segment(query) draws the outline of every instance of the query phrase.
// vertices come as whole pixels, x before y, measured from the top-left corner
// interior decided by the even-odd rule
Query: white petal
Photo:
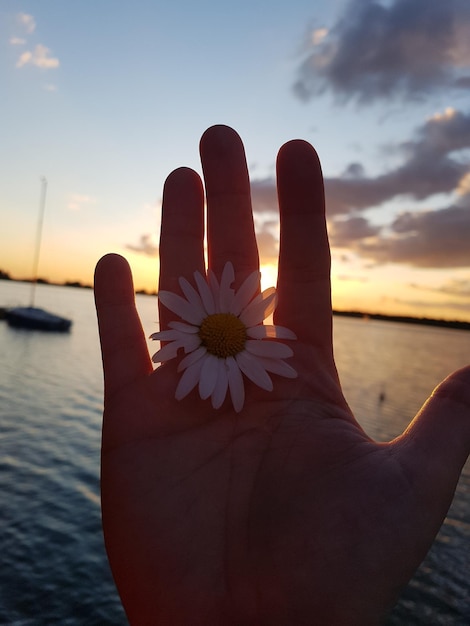
[[[185,369],[182,375],[177,386],[175,393],[175,397],[177,400],[181,400],[190,393],[199,382],[201,370],[205,359],[200,359]]]
[[[217,382],[218,364],[218,358],[213,355],[208,353],[204,359],[200,376],[199,385],[199,394],[202,399],[207,399],[213,392]]]
[[[218,365],[217,382],[211,397],[212,405],[214,409],[220,408],[224,401],[227,393],[228,385],[228,380],[227,367],[224,359],[218,359]]]
[[[275,338],[293,340],[297,339],[296,335],[289,329],[281,326],[275,325],[266,325],[260,324],[247,329],[247,334],[250,338],[254,339]]]
[[[186,333],[181,335],[182,337],[180,342],[186,354],[195,350],[201,345],[201,340],[198,335]]]
[[[238,316],[253,298],[260,289],[260,280],[261,276],[259,271],[254,271],[245,280],[236,293],[229,312],[230,312]]]
[[[234,289],[229,289],[223,292],[221,291],[219,299],[219,303],[220,312],[224,313],[228,313],[232,307],[232,303],[235,295]]]
[[[265,304],[264,318],[269,317],[274,311],[277,305],[277,292],[275,288],[271,287],[262,292],[263,301]]]
[[[201,299],[205,310],[208,315],[211,315],[215,313],[215,305],[213,296],[208,284],[204,278],[199,272],[195,272],[194,275]]]
[[[235,275],[233,265],[230,261],[226,262],[223,270],[221,279],[220,284],[220,289],[229,288],[235,279]]]
[[[200,347],[186,355],[181,361],[178,366],[177,371],[180,372],[184,370],[191,365],[200,359],[205,355],[207,351],[204,346],[200,346]]]
[[[212,295],[216,309],[215,311],[216,313],[220,312],[218,309],[218,304],[219,294],[220,290],[219,283],[215,274],[211,269],[208,269],[207,274],[207,279],[208,285],[212,294]]]
[[[243,407],[245,396],[243,377],[237,363],[233,357],[228,357],[225,362],[227,367],[228,377],[228,383],[233,406],[237,413],[241,411]]]
[[[179,283],[181,288],[186,298],[191,305],[205,318],[206,314],[201,298],[195,288],[190,284],[188,280],[183,277],[179,277]]]
[[[176,357],[178,349],[181,348],[181,344],[177,341],[174,341],[167,344],[159,350],[152,356],[152,360],[154,363],[163,362],[170,360]]]
[[[277,296],[275,288],[272,287],[266,290],[261,294],[258,295],[242,312],[239,316],[240,320],[248,327],[254,326],[259,324],[274,311],[277,301]]]
[[[167,341],[173,341],[181,339],[181,333],[177,330],[166,330],[164,331],[159,331],[154,333],[150,335],[150,339],[154,340]]]
[[[268,391],[272,391],[273,387],[272,381],[259,360],[256,357],[244,351],[237,354],[235,358],[240,370],[253,382],[258,386]]]
[[[284,361],[277,359],[272,359],[259,357],[258,360],[266,370],[275,374],[288,378],[296,378],[297,374],[296,370]]]
[[[218,299],[220,312],[224,313],[229,312],[234,298],[234,290],[230,288],[235,278],[233,266],[231,262],[227,262],[224,267],[221,278]]]
[[[159,291],[158,296],[161,303],[167,308],[178,315],[178,316],[191,324],[195,324],[199,326],[204,318],[200,311],[197,311],[187,300],[176,294],[166,291]]]
[[[174,329],[179,331],[183,333],[187,333],[194,334],[198,332],[199,331],[199,327],[197,326],[186,324],[183,322],[176,321],[172,321],[167,325],[172,329]]]
[[[293,350],[288,346],[282,343],[273,341],[251,340],[247,340],[245,346],[246,350],[251,354],[258,356],[272,358],[287,358],[293,356]]]

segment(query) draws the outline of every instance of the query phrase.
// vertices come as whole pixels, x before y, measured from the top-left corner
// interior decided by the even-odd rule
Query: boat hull
[[[6,320],[9,325],[16,328],[61,332],[66,332],[70,330],[73,321],[51,313],[36,307],[15,307],[17,308],[8,309],[5,314]]]

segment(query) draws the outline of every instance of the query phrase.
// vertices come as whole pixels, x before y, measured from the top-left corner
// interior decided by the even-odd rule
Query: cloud
[[[459,182],[456,192],[459,196],[464,196],[470,194],[470,172],[469,170],[462,178]]]
[[[33,33],[36,27],[36,23],[34,18],[32,15],[24,13],[19,13],[17,16],[17,20],[26,33],[30,34]]]
[[[268,221],[257,225],[256,230],[256,236],[260,259],[263,264],[277,264],[279,247],[279,240],[276,233],[279,225],[277,221]],[[157,257],[159,249],[156,235],[148,234],[142,234],[137,244],[126,244],[126,249],[141,254],[151,257]]]
[[[325,38],[328,34],[328,30],[325,28],[318,28],[313,31],[311,38],[311,44],[314,46],[318,46]]]
[[[398,298],[393,298],[391,301],[397,304],[404,305],[415,308],[430,309],[441,309],[447,312],[450,308],[456,310],[467,312],[469,311],[469,304],[459,301],[452,300],[440,301],[433,301],[431,302],[427,301]]]
[[[60,64],[59,59],[51,55],[51,51],[45,46],[41,44],[37,44],[33,50],[25,50],[19,57],[16,63],[16,68],[21,68],[27,65],[31,65],[45,70],[58,68]],[[17,14],[17,20],[21,25],[22,29],[28,34],[34,33],[36,26],[36,22],[32,15],[24,13]],[[9,40],[11,45],[25,45],[27,42],[26,38],[13,36]],[[56,90],[55,86],[49,84],[44,86],[45,90],[52,91]]]
[[[356,282],[365,283],[369,282],[369,278],[364,276],[359,276],[351,275],[341,274],[337,276],[336,275],[336,280],[342,281],[345,282]]]
[[[407,212],[400,214],[392,223],[390,227],[390,234],[378,236],[374,238],[357,242],[353,247],[362,256],[370,259],[380,264],[389,263],[400,263],[422,268],[451,268],[468,267],[470,263],[470,198],[466,197],[467,203],[431,211],[425,211],[417,213]]]
[[[332,245],[338,247],[350,247],[356,241],[375,237],[379,234],[381,227],[372,225],[366,218],[359,216],[354,216],[344,219],[338,219],[330,222],[329,233],[329,237]]]
[[[470,278],[468,279],[453,279],[442,285],[437,287],[431,287],[412,283],[410,286],[415,289],[439,293],[447,295],[462,297],[470,300]],[[470,307],[470,304],[466,305]]]
[[[252,181],[251,188],[253,212],[257,213],[278,213],[278,202],[276,184],[275,180],[271,177],[266,179],[261,179]]]
[[[19,68],[29,64],[43,69],[54,69],[60,66],[59,59],[55,57],[50,56],[50,50],[41,44],[37,44],[33,51],[26,51],[21,54],[15,66]]]
[[[139,244],[128,244],[124,247],[127,249],[137,253],[152,257],[156,257],[158,253],[158,246],[155,240],[155,236],[150,234],[143,234],[140,238]]]
[[[351,163],[340,177],[325,177],[326,204],[330,238],[332,246],[349,250],[374,264],[399,263],[416,267],[453,268],[470,266],[470,114],[450,108],[433,115],[417,128],[409,140],[388,147],[392,152],[402,155],[403,159],[399,165],[375,177],[367,177],[361,163]],[[277,215],[276,183],[273,177],[252,182],[253,206],[255,213],[262,225],[262,245],[266,247],[266,254],[273,258],[277,252],[277,239],[270,228],[263,225],[271,215]],[[449,204],[434,210],[402,212],[388,224],[376,225],[364,216],[364,212],[398,197],[421,201],[438,194],[453,194]]]
[[[81,194],[71,194],[68,201],[67,208],[72,211],[78,211],[84,208],[85,204],[86,205],[96,204],[96,199],[97,198]]]
[[[266,223],[256,229],[256,236],[259,254],[261,263],[266,264],[277,264],[279,251],[279,239],[272,231],[272,223]],[[278,227],[278,223],[276,221],[276,227]]]
[[[459,189],[461,194],[468,188],[470,164],[459,158],[458,153],[470,147],[470,113],[463,113],[450,108],[433,116],[416,130],[413,139],[390,148],[403,154],[405,158],[404,162],[394,169],[373,178],[366,177],[359,164],[351,164],[343,176],[325,179],[328,215],[349,213],[352,209],[361,210],[377,206],[396,197],[405,195],[417,200],[422,200],[436,194],[453,192]]]
[[[387,149],[403,156],[403,162],[395,168],[375,177],[367,177],[361,163],[351,163],[342,175],[337,177],[325,177],[325,187],[328,217],[343,215],[376,207],[399,196],[407,196],[416,200],[423,200],[437,194],[452,193],[465,194],[470,188],[470,162],[461,156],[464,151],[470,148],[470,112],[466,113],[448,107],[444,112],[435,114],[419,127],[415,131],[411,139],[396,145],[388,146]],[[252,181],[252,198],[254,211],[259,214],[277,213],[278,205],[275,178]]]
[[[293,91],[299,98],[306,101],[326,91],[330,91],[342,99],[353,98],[363,103],[398,96],[413,99],[437,88],[462,87],[468,84],[470,71],[470,3],[466,0],[393,0],[387,3],[383,0],[350,0],[342,14],[332,28],[318,36],[318,28],[312,35],[308,51],[299,68]]]
[[[333,247],[347,249],[373,264],[398,263],[416,267],[451,268],[470,266],[470,114],[450,108],[433,115],[417,128],[409,140],[387,148],[403,157],[402,162],[391,170],[374,177],[368,177],[361,163],[350,163],[341,176],[325,178],[326,201],[330,240]],[[276,230],[270,226],[270,219],[277,219],[278,207],[275,178],[252,181],[252,198],[261,253],[269,259],[276,259],[278,242]],[[453,195],[448,205],[435,210],[415,211],[411,209],[401,213],[388,223],[374,224],[364,214],[367,210],[375,208],[398,197],[421,201],[438,194]]]

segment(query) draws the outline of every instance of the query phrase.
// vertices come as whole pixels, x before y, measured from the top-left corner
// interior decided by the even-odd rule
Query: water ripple
[[[0,508],[2,515],[0,586],[0,623],[16,626],[47,625],[125,626],[126,620],[111,577],[102,539],[99,502],[99,462],[102,402],[102,372],[92,295],[88,290],[64,289],[39,285],[38,304],[75,319],[71,334],[54,336],[12,330],[0,322],[0,438],[2,454],[0,458]],[[466,364],[470,350],[470,333],[420,328],[376,322],[364,323],[344,318],[335,321],[335,342],[338,367],[347,399],[369,435],[383,442],[400,434],[436,384],[453,369]],[[470,576],[470,469],[467,463],[446,520],[427,557],[402,596],[387,622],[389,626],[470,625],[470,603],[468,583]],[[137,300],[148,334],[154,329],[155,301],[142,297]],[[1,285],[5,304],[27,298],[28,285]]]

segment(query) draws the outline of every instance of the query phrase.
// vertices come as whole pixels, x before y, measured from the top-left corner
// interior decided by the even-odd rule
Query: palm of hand
[[[293,281],[282,281],[282,274],[291,276],[293,270],[281,253],[279,323],[294,327],[301,340],[296,345],[292,364],[300,374],[296,381],[276,379],[272,394],[249,386],[244,411],[238,416],[226,405],[218,412],[192,395],[179,403],[173,399],[176,382],[175,366],[171,362],[152,373],[147,350],[132,303],[132,284],[122,258],[108,257],[97,274],[97,296],[105,366],[107,370],[102,466],[103,523],[110,563],[129,618],[139,624],[373,624],[380,620],[425,554],[447,510],[458,473],[457,466],[442,475],[441,464],[428,456],[433,440],[415,437],[420,421],[410,435],[389,444],[374,444],[356,423],[343,398],[332,359],[324,279],[315,286],[323,302],[314,309],[309,325],[298,314],[299,308],[293,297],[284,297]],[[121,341],[120,356],[128,352],[127,366],[115,364],[115,332],[106,330],[117,306],[123,307],[127,334]],[[165,289],[187,270],[175,267],[176,259],[167,252]],[[188,262],[188,269],[199,269],[201,243]],[[168,312],[161,311],[161,323],[168,323]],[[166,227],[166,239],[171,240],[171,225]],[[216,265],[217,251],[213,245],[212,257]],[[253,251],[244,250],[243,257],[248,259]],[[173,204],[168,191],[167,205]]]

